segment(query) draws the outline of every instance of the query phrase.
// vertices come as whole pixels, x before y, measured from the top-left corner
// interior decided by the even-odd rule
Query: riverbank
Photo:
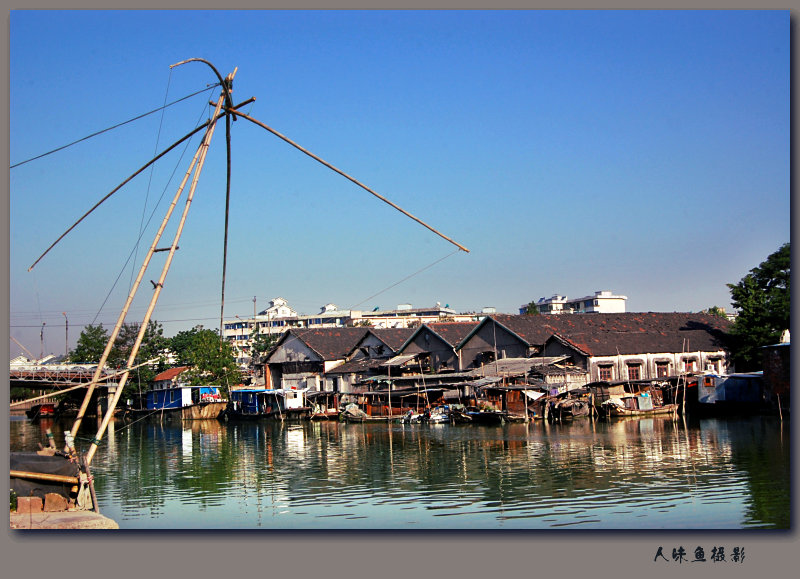
[[[62,529],[66,530],[81,529],[89,530],[96,529],[119,529],[119,525],[115,521],[92,511],[66,511],[62,512],[10,513],[10,529]]]

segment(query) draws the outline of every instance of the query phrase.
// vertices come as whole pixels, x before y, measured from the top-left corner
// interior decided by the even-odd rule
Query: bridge
[[[12,414],[22,413],[36,404],[57,402],[62,394],[86,387],[92,380],[96,367],[45,365],[21,365],[11,367],[9,371],[9,383],[11,388],[28,388],[35,397],[24,400],[11,400],[10,410]],[[105,388],[117,386],[116,379],[121,372],[109,370],[104,370],[98,379],[97,388]]]
[[[24,366],[11,368],[9,374],[10,383],[12,387],[44,388],[55,386],[74,386],[80,384],[88,384],[94,376],[95,368],[91,367],[43,366]],[[98,382],[104,382],[116,377],[117,373],[105,369],[101,374]]]

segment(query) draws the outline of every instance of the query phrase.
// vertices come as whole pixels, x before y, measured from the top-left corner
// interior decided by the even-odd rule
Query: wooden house
[[[347,354],[345,362],[327,371],[324,377],[326,383],[336,384],[336,388],[331,387],[331,390],[344,394],[353,393],[355,384],[369,377],[383,374],[387,372],[384,364],[390,360],[415,330],[411,328],[390,328],[386,329],[370,328]]]
[[[337,376],[326,377],[326,373],[345,363],[348,355],[354,347],[368,332],[368,328],[322,328],[320,329],[291,329],[285,332],[274,348],[265,357],[263,362],[267,387],[287,390],[292,389],[306,389],[314,391],[340,392],[341,384]]]
[[[478,322],[441,322],[420,325],[406,341],[397,353],[398,356],[409,357],[402,361],[402,365],[413,372],[424,373],[433,373],[461,371],[458,347],[476,326]]]

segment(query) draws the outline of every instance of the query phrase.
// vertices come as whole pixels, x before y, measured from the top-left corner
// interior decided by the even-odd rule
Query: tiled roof
[[[459,345],[463,339],[467,337],[472,330],[478,325],[478,322],[437,322],[425,324],[425,325],[452,346],[455,347]]]
[[[731,324],[726,318],[705,314],[683,313],[649,313],[535,315],[531,316],[492,316],[500,323],[517,333],[531,344],[542,344],[542,336],[546,341],[550,336],[555,335],[589,355],[602,356],[621,354],[654,353],[662,352],[677,353],[684,351],[717,351],[725,348],[725,340]]]
[[[371,331],[380,339],[390,347],[395,353],[414,332],[415,328],[372,328]]]
[[[342,328],[300,329],[291,329],[288,333],[298,338],[316,352],[325,360],[334,360],[344,358],[363,337],[367,332],[368,328],[340,327]]]
[[[489,316],[499,323],[518,335],[530,345],[542,345],[556,331],[556,327],[550,324],[552,318],[561,317],[554,315],[519,315],[498,314]],[[584,314],[563,314],[566,315],[586,315]]]
[[[189,368],[186,366],[172,368],[160,373],[153,378],[153,381],[158,381],[171,380]]]

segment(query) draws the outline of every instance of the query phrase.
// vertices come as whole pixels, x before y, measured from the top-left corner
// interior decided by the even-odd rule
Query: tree
[[[70,352],[69,358],[70,362],[80,364],[95,364],[99,363],[109,338],[108,332],[104,329],[102,324],[96,325],[89,325],[84,327],[78,339],[75,349]]]
[[[524,313],[526,315],[538,315],[540,312],[536,304],[537,303],[532,301],[526,305]]]
[[[134,366],[149,360],[158,359],[153,364],[141,367],[131,372],[123,392],[124,397],[138,389],[140,384],[147,384],[160,371],[167,367],[162,354],[166,349],[167,341],[163,336],[163,330],[158,322],[151,320],[148,325],[133,364]],[[109,340],[109,333],[101,325],[86,325],[79,338],[75,349],[70,352],[70,362],[85,364],[98,364]],[[138,335],[140,323],[122,325],[108,356],[106,365],[116,369],[125,367]]]
[[[184,330],[179,332],[169,340],[169,347],[176,359],[177,365],[182,366],[187,366],[191,364],[191,353],[195,339],[199,332],[204,328],[201,324],[189,330]]]
[[[790,307],[791,295],[790,288],[791,262],[790,243],[786,243],[757,267],[752,269],[738,284],[728,284],[732,298],[732,305],[739,311],[731,331],[732,342],[731,349],[734,363],[738,371],[759,370],[761,361],[761,347],[778,342],[782,332],[790,327]]]
[[[155,376],[167,368],[165,353],[169,342],[163,335],[163,329],[157,321],[150,320],[144,334],[133,365],[135,366],[151,360],[156,360],[152,363],[132,370],[125,387],[126,396],[132,390],[139,391],[153,380]],[[124,324],[115,344],[120,360],[120,368],[125,366],[138,336],[141,324]]]
[[[272,334],[266,334],[258,333],[252,341],[251,350],[251,357],[253,361],[256,361],[259,357],[273,348],[280,338],[280,335]]]
[[[241,380],[241,375],[237,366],[231,345],[226,341],[221,340],[217,330],[204,329],[201,325],[188,330],[180,332],[170,340],[170,348],[175,355],[179,365],[189,366],[186,376],[191,384],[212,384],[221,386],[224,391],[229,384],[238,384]]]
[[[727,318],[727,314],[724,308],[719,307],[715,305],[701,312],[702,313],[719,317],[723,318]]]

